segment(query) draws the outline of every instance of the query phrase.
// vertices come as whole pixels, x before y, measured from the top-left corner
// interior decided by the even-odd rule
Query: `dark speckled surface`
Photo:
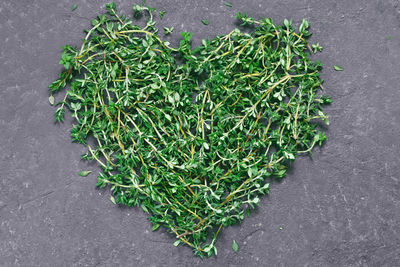
[[[82,29],[89,27],[90,19],[103,10],[106,1],[94,0],[56,1],[34,0],[1,0],[0,8],[0,266],[400,266],[400,5],[398,0],[339,0],[335,1],[299,0],[231,0],[233,8],[226,7],[221,0],[176,1],[168,0],[147,0],[148,4],[167,11],[161,24],[175,27],[175,33],[170,37],[172,44],[176,44],[181,30],[195,32],[195,45],[203,38],[228,32],[235,27],[233,13],[242,10],[257,18],[269,16],[280,22],[286,17],[298,23],[304,17],[310,21],[313,33],[312,41],[319,42],[324,46],[323,53],[316,56],[325,66],[323,74],[327,94],[331,94],[334,104],[326,110],[331,117],[327,144],[321,149],[314,149],[314,158],[302,157],[297,160],[288,176],[280,183],[273,183],[270,195],[262,200],[260,208],[240,225],[225,229],[217,244],[218,256],[203,260],[193,256],[190,248],[173,246],[174,237],[162,231],[153,232],[145,214],[139,209],[113,206],[109,199],[109,191],[95,189],[97,166],[79,160],[85,147],[71,143],[69,135],[70,120],[63,125],[53,125],[53,108],[48,103],[47,85],[56,79],[61,67],[58,63],[61,51],[60,47],[65,44],[78,45],[83,36]],[[119,8],[130,14],[133,1],[118,1]],[[77,170],[93,169],[95,173],[87,177],[77,176]],[[233,239],[237,240],[240,248],[238,253],[234,253],[231,247]],[[335,72],[332,67],[336,64],[344,67],[344,72]],[[209,19],[209,26],[204,26],[200,19]],[[71,6],[76,3],[79,8],[71,13]]]

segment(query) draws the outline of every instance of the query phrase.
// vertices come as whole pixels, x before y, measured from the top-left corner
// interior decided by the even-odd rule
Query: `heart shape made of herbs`
[[[303,20],[297,34],[290,21],[285,20],[283,26],[275,25],[271,19],[257,20],[239,13],[238,17],[243,23],[257,26],[251,34],[236,29],[226,35],[218,36],[211,40],[203,40],[202,45],[194,49],[190,46],[191,33],[183,33],[179,48],[172,48],[158,37],[153,16],[154,10],[144,5],[134,7],[135,14],[151,14],[144,29],[134,24],[122,15],[118,15],[114,4],[108,4],[106,14],[95,19],[80,49],[65,45],[60,63],[65,67],[59,78],[49,86],[52,95],[68,85],[69,89],[55,114],[56,121],[63,121],[66,106],[76,120],[71,131],[72,140],[89,146],[84,159],[97,160],[104,170],[98,177],[98,187],[111,186],[112,201],[131,206],[139,205],[149,214],[154,230],[163,225],[177,236],[176,245],[183,242],[194,248],[195,255],[218,253],[214,243],[221,228],[244,220],[244,213],[259,204],[260,196],[268,193],[269,187],[268,179],[284,177],[289,164],[299,153],[310,152],[314,145],[323,143],[327,136],[317,130],[316,118],[328,122],[327,117],[322,111],[322,105],[330,102],[329,97],[317,95],[323,81],[319,77],[320,63],[311,61],[307,52],[308,22]],[[87,140],[92,135],[96,145],[87,145]],[[184,60],[182,64],[176,63],[177,54]]]

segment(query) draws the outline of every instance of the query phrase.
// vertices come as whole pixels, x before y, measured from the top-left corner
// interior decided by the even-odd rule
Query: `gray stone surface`
[[[82,29],[89,27],[90,19],[103,10],[106,1],[98,0],[53,1],[37,0],[1,0],[0,8],[0,266],[400,266],[400,61],[400,5],[398,0],[339,0],[335,1],[299,0],[230,0],[234,8],[226,7],[221,0],[176,1],[170,0],[147,0],[148,4],[167,12],[161,24],[176,27],[170,41],[176,44],[180,30],[195,32],[195,45],[203,38],[228,32],[235,27],[233,13],[239,11],[244,11],[257,18],[269,16],[280,22],[286,17],[298,23],[303,17],[310,21],[313,33],[312,41],[321,43],[324,47],[323,53],[315,55],[325,66],[323,73],[326,91],[335,102],[326,110],[331,117],[327,144],[321,149],[314,149],[314,158],[300,157],[295,163],[289,175],[280,183],[273,183],[270,195],[262,200],[259,209],[239,226],[225,228],[218,242],[218,256],[203,260],[193,256],[189,247],[173,247],[174,237],[163,231],[151,232],[151,226],[143,212],[139,209],[113,206],[109,199],[109,191],[95,189],[96,174],[80,178],[76,171],[90,169],[97,172],[98,166],[80,161],[79,156],[84,150],[83,146],[71,143],[68,130],[71,122],[60,125],[53,125],[53,108],[48,103],[47,85],[56,78],[62,67],[58,63],[61,51],[60,47],[65,44],[78,45],[83,36]],[[117,1],[118,7],[129,14],[134,1]],[[240,248],[238,253],[234,253],[231,247],[233,239],[237,240]],[[344,67],[344,72],[335,72],[332,67],[336,64]],[[209,26],[203,26],[200,19],[209,19]],[[71,12],[73,3],[78,3],[78,10]]]

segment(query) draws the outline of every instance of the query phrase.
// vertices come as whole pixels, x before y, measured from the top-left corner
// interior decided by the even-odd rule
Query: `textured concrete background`
[[[233,8],[226,7],[221,0],[176,1],[168,0],[149,0],[148,4],[166,12],[162,25],[175,26],[175,32],[170,38],[173,44],[177,42],[180,30],[195,32],[195,45],[203,38],[228,32],[235,27],[233,14],[238,11],[244,11],[257,18],[269,16],[280,22],[286,17],[298,23],[303,17],[310,21],[313,33],[312,41],[321,43],[324,47],[323,53],[315,56],[325,65],[323,75],[326,91],[335,102],[326,110],[331,117],[327,144],[321,149],[314,149],[314,158],[300,157],[282,183],[273,183],[270,196],[264,198],[259,209],[241,225],[225,229],[217,244],[219,256],[203,260],[193,256],[189,247],[173,247],[174,237],[161,230],[153,233],[145,215],[140,209],[113,206],[109,199],[109,191],[95,189],[97,164],[88,164],[78,159],[85,147],[71,143],[69,135],[70,121],[62,125],[53,125],[53,109],[48,103],[47,85],[56,79],[62,67],[58,63],[61,51],[60,47],[65,44],[78,45],[83,37],[82,29],[89,27],[90,21],[97,13],[103,12],[106,1],[94,0],[1,0],[0,7],[0,266],[288,266],[400,266],[400,55],[400,5],[398,0],[339,0],[335,1],[299,0],[231,0]],[[118,7],[130,14],[134,1],[118,1]],[[95,171],[89,177],[79,177],[76,171],[89,169]],[[234,253],[231,247],[233,239],[237,240],[240,248],[238,253]],[[332,67],[336,64],[344,67],[344,72],[335,72]],[[204,26],[200,19],[209,19],[210,25]],[[79,7],[74,13],[70,10],[75,2]]]

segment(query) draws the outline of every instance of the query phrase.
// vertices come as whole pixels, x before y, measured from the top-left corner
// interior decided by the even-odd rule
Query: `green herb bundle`
[[[245,213],[259,204],[261,196],[268,193],[270,179],[284,177],[290,164],[299,154],[309,152],[316,144],[321,145],[327,136],[317,129],[317,120],[329,123],[321,107],[331,101],[317,92],[322,88],[320,76],[321,63],[310,61],[306,39],[309,35],[307,21],[303,20],[297,33],[289,20],[285,20],[283,26],[277,25],[270,19],[257,20],[239,12],[236,17],[244,23],[255,26],[250,34],[236,29],[228,34],[202,41],[202,45],[192,49],[190,42],[192,34],[183,32],[179,47],[173,48],[165,41],[161,40],[153,16],[155,10],[145,5],[134,5],[134,16],[145,15],[147,25],[143,27],[134,24],[126,17],[117,13],[115,4],[107,4],[107,13],[94,20],[80,48],[65,46],[60,63],[65,67],[59,78],[49,86],[51,95],[70,85],[55,114],[55,121],[63,122],[66,107],[75,119],[71,134],[73,141],[87,145],[88,151],[82,158],[99,162],[104,171],[98,175],[97,187],[111,186],[112,201],[125,205],[140,206],[149,214],[154,230],[163,225],[177,237],[175,244],[184,243],[192,247],[197,256],[217,254],[216,239],[222,227],[241,222]],[[177,62],[178,57],[184,60],[182,64]]]

